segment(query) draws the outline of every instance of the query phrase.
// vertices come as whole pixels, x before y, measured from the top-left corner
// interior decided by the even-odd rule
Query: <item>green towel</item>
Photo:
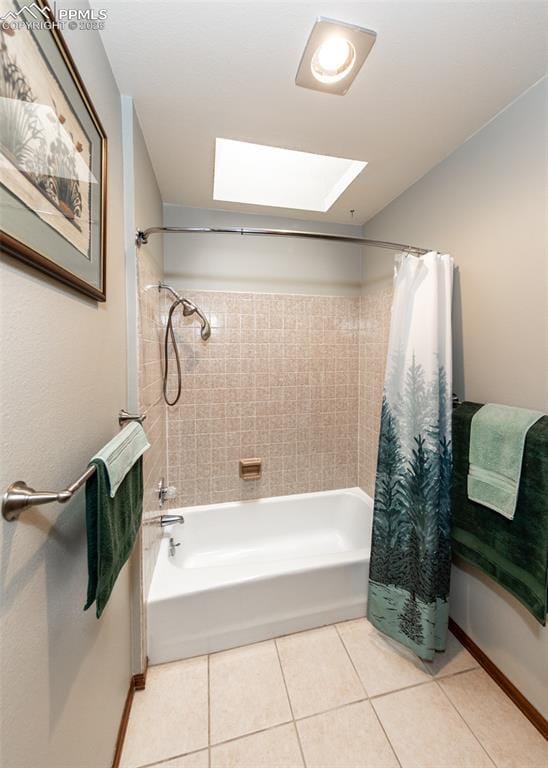
[[[464,403],[453,412],[453,480],[452,503],[453,527],[453,553],[478,567],[523,603],[541,624],[546,624],[548,575],[548,416],[543,416],[529,430],[526,437],[517,505],[513,520],[507,519],[496,512],[469,499],[467,492],[467,481],[469,466],[469,444],[472,419],[482,406],[474,403]]]
[[[135,463],[150,447],[147,437],[141,424],[134,422],[130,422],[96,454],[92,458],[90,464],[97,459],[102,460],[106,467],[109,479],[110,495],[113,498],[127,473]]]
[[[86,515],[88,558],[88,585],[87,600],[84,610],[88,609],[95,600],[97,619],[101,616],[113,588],[118,575],[131,553],[140,527],[143,507],[143,487],[142,458],[140,458],[129,471],[121,483],[114,498],[110,497],[110,488],[107,470],[103,461],[99,459],[90,462],[96,467],[96,471],[86,483]]]
[[[544,415],[543,412],[494,404],[486,404],[472,418],[469,452],[468,496],[471,500],[493,509],[509,519],[513,519],[517,500],[526,434],[530,427]]]

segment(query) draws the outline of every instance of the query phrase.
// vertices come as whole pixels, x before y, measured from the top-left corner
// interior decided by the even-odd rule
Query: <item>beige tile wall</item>
[[[360,301],[359,338],[359,425],[358,429],[359,481],[360,487],[373,497],[374,492],[378,441],[385,366],[386,361],[392,297],[392,285],[385,282],[369,286]]]
[[[151,447],[144,455],[143,473],[144,489],[143,525],[142,529],[143,545],[143,585],[144,595],[148,594],[162,530],[159,525],[150,521],[160,513],[158,501],[158,480],[167,476],[166,410],[162,397],[162,372],[161,353],[163,337],[162,298],[157,288],[158,283],[162,278],[160,271],[153,259],[147,256],[146,249],[142,249],[139,255],[138,281],[139,285],[139,413],[148,412],[144,424]]]
[[[179,404],[168,411],[168,482],[179,489],[173,507],[355,486],[358,481],[358,433],[359,357],[358,334],[360,298],[192,291],[184,294],[200,306],[210,319],[213,330],[209,342],[200,341],[198,321],[176,312],[176,329],[183,369],[183,392]],[[239,458],[260,457],[263,463],[263,475],[260,481],[244,481],[239,478]],[[172,357],[169,378],[171,392],[176,384]]]

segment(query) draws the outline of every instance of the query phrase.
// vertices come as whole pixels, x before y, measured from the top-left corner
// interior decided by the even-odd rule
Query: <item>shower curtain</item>
[[[421,258],[406,254],[398,257],[394,287],[387,364],[382,405],[374,506],[373,530],[367,614],[370,621],[381,631],[410,648],[422,659],[429,660],[445,648],[448,618],[448,599],[451,559],[450,544],[451,414],[452,371],[451,310],[453,263],[451,256],[430,252]]]

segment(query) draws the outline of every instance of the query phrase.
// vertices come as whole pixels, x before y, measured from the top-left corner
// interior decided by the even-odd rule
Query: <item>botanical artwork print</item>
[[[62,236],[84,256],[90,259],[90,189],[95,180],[91,172],[91,143],[70,105],[60,84],[45,58],[32,30],[23,26],[3,25],[0,29],[0,164],[2,184],[28,208]],[[12,0],[0,0],[0,16],[20,9],[20,5]]]
[[[452,259],[432,252],[420,259],[409,255],[404,256],[395,280],[388,356],[382,408],[376,481],[368,601],[368,618],[377,628],[413,650],[421,658],[431,661],[436,651],[444,650],[446,643],[451,555],[450,498],[452,462],[451,443],[451,325]]]

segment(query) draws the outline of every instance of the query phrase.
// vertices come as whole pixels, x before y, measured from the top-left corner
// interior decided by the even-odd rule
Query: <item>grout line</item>
[[[286,725],[290,725],[294,722],[292,719],[288,719],[281,722],[241,734],[215,743],[211,745],[212,749],[217,747],[237,741],[248,737],[257,735]],[[148,768],[146,765],[139,768]]]
[[[437,681],[433,679],[420,683],[373,696],[368,698],[366,697],[317,712],[301,717],[295,719],[290,699],[288,694],[288,699],[292,715],[292,719],[243,734],[211,744],[211,747],[223,745],[279,728],[285,725],[294,724],[296,729],[299,746],[304,760],[304,755],[298,731],[296,727],[297,723],[303,721],[311,719],[315,717],[334,712],[361,703],[367,702],[371,703],[375,700],[395,693],[413,688],[417,688]],[[205,747],[200,749],[191,751],[168,757],[156,762],[138,766],[138,768],[154,768],[170,761],[193,754],[204,751]],[[400,765],[399,760],[392,744],[384,728],[374,707],[372,707],[382,729]],[[449,677],[459,675],[474,670],[467,670],[446,676]],[[286,683],[282,667],[282,676],[287,693]],[[281,667],[281,661],[279,656],[279,652],[276,645],[279,663]],[[479,741],[478,737],[472,731],[474,738]],[[454,703],[450,700],[451,705],[455,708]],[[463,718],[457,710],[459,717]],[[466,724],[469,730],[473,730],[472,729]]]
[[[370,700],[381,698],[386,696],[413,688],[427,685],[433,682],[438,682],[441,680],[445,680],[451,677],[459,676],[476,670],[478,667],[472,667],[465,670],[461,670],[444,675],[441,677],[435,677],[432,675],[429,679],[419,682],[410,684],[405,686],[369,696]]]
[[[368,697],[364,697],[359,699],[344,703],[333,707],[300,717],[295,720],[296,723],[334,712],[354,705],[355,704],[364,703],[369,701]]]
[[[282,677],[287,698],[292,718],[293,725],[296,735],[301,756],[303,764],[306,768],[306,762],[299,732],[297,728],[296,721],[291,700],[283,667],[281,660],[278,644],[276,639],[274,639],[274,643]]]
[[[197,750],[167,757],[155,762],[141,765],[133,768],[155,768],[176,759],[208,749],[208,765],[210,765],[212,747],[226,744],[250,736],[258,734],[293,723],[295,730],[304,766],[307,767],[297,726],[298,722],[336,711],[360,703],[368,701],[372,703],[376,700],[396,693],[434,683],[440,688],[468,729],[479,743],[491,762],[496,765],[479,739],[464,719],[439,682],[440,678],[436,678],[432,675],[429,679],[400,688],[369,696],[347,648],[339,629],[339,624],[345,624],[356,620],[356,618],[340,622],[316,627],[282,635],[229,649],[211,654],[200,654],[207,656],[208,706],[208,745]],[[212,744],[211,735],[210,656],[267,642],[274,643],[291,714],[291,719]],[[339,638],[365,693],[365,697],[298,718],[295,717],[279,652],[277,640],[287,637],[320,630],[332,626],[336,631]],[[374,706],[372,708],[400,766],[399,759]],[[475,667],[447,674],[442,679],[458,676],[474,671],[480,667]],[[158,667],[165,665],[186,662],[188,658],[153,666]],[[198,656],[190,658],[201,658]]]
[[[309,632],[313,632],[336,625],[332,623],[321,624],[316,626],[282,634],[255,641],[241,646],[235,646],[222,650],[215,651],[210,654],[212,656],[226,653],[246,647],[250,647],[264,643],[302,634]],[[198,654],[187,658],[153,665],[155,667],[160,667],[164,665],[177,663],[191,659],[200,658],[206,654]],[[366,619],[365,615],[360,617],[344,620],[339,623],[344,623],[358,620],[362,618]]]
[[[334,626],[345,651],[356,673],[364,691],[368,697],[368,700],[375,697],[369,697],[367,690],[355,665],[349,650],[347,648],[342,635],[337,624],[334,625]],[[383,725],[375,708],[370,702],[371,709],[373,712],[384,734],[391,749],[398,764],[401,768],[401,764],[395,748],[390,739]]]
[[[486,755],[489,761],[495,766],[497,765],[487,750],[484,746],[482,742],[467,722],[455,704],[439,682],[435,681],[437,686],[445,697],[471,734],[478,743]]]
[[[337,623],[334,626],[338,633],[345,650],[359,679],[366,694],[367,699],[371,700],[415,687],[427,684],[434,681],[434,677],[432,676],[428,679],[418,683],[414,683],[382,693],[369,695],[354,663],[351,655],[344,642],[344,639],[340,632]]]
[[[371,708],[378,722],[380,727],[386,738],[389,745],[400,768],[402,768],[402,765],[398,756],[396,749],[391,740],[389,736],[375,707],[371,703]]]
[[[465,669],[459,670],[452,672],[446,673],[444,674],[440,672],[436,676],[432,675],[432,680],[438,681],[447,679],[448,677],[452,677],[461,675],[481,669],[481,666],[477,665],[478,666],[472,666]]]
[[[307,764],[305,759],[304,752],[301,741],[300,735],[297,726],[295,719],[292,724],[296,737],[300,752],[303,766],[306,768]]]
[[[205,748],[194,750],[187,752],[182,753],[168,757],[156,762],[144,764],[144,765],[136,766],[133,768],[155,768],[158,766],[162,766],[166,765],[169,768],[169,762],[185,757],[203,752]]]
[[[437,681],[434,678],[423,680],[423,681],[411,684],[395,689],[376,694],[369,697],[371,701],[388,696],[414,688],[421,687],[427,685]]]
[[[402,765],[395,747],[392,742],[387,731],[384,726],[379,714],[374,705],[372,700],[371,702],[371,707],[376,718],[384,734],[400,768],[402,768]]]
[[[370,698],[367,690],[350,654],[350,653],[344,642],[344,640],[336,623],[333,626],[340,642],[348,658],[365,695],[366,698]]]

